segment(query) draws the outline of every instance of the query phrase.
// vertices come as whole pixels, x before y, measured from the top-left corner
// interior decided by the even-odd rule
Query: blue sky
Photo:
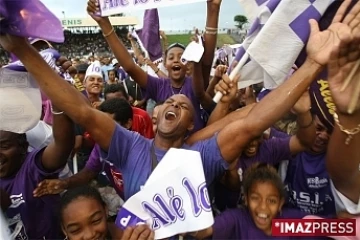
[[[203,3],[197,3],[173,7],[161,8],[159,12],[161,29],[166,30],[177,30],[192,29],[193,27],[204,28],[206,16],[206,3],[202,2]],[[85,9],[87,1],[85,0],[42,0],[43,3],[56,15],[60,18],[65,17],[62,13],[64,10],[66,18],[82,18],[87,17]],[[230,28],[234,27],[233,19],[236,14],[244,14],[237,0],[222,0],[219,28]],[[132,12],[126,12],[124,14],[138,17],[139,21],[142,22],[143,11],[134,11]]]

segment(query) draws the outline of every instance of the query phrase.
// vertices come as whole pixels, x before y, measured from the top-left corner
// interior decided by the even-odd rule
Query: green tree
[[[238,29],[243,29],[243,27],[247,22],[248,24],[248,20],[246,16],[242,15],[237,15],[234,18],[235,23],[236,21],[236,27],[240,28]]]

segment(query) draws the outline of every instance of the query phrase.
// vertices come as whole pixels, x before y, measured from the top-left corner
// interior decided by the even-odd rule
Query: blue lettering
[[[177,216],[180,220],[184,220],[185,218],[185,212],[183,209],[183,201],[181,197],[177,195],[174,196],[174,189],[171,187],[170,186],[167,190],[167,194],[170,199],[170,205]]]
[[[202,210],[200,205],[198,196],[195,189],[191,183],[187,178],[184,178],[182,182],[183,185],[187,191],[190,197],[190,198],[192,205],[193,213],[195,217],[199,216]]]
[[[208,212],[212,210],[211,208],[211,204],[206,183],[204,183],[200,185],[199,188],[200,201],[202,206],[204,210]]]
[[[153,224],[152,229],[154,230],[159,229],[161,225],[164,226],[166,226],[170,224],[171,223],[170,219],[166,216],[164,212],[161,213],[159,212],[155,209],[147,202],[146,201],[142,203],[142,205],[145,211],[146,211],[150,214],[154,221]],[[155,199],[157,195],[155,195],[154,200],[155,202]]]

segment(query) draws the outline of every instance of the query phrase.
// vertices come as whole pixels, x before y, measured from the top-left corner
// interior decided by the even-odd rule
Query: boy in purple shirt
[[[16,239],[57,239],[61,236],[59,223],[56,215],[57,203],[59,199],[59,195],[45,196],[41,198],[33,198],[33,191],[39,182],[47,178],[57,178],[59,173],[64,167],[74,144],[73,125],[70,119],[62,112],[53,110],[53,127],[54,141],[46,147],[42,149],[38,149],[28,153],[28,144],[25,134],[19,134],[0,130],[0,187],[10,196],[11,204],[5,212],[10,229],[12,232],[12,237]]]

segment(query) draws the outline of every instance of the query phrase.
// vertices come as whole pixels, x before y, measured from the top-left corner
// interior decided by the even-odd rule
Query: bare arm
[[[42,155],[41,161],[44,168],[50,171],[53,171],[65,166],[73,148],[75,136],[74,135],[74,127],[73,123],[69,117],[64,114],[53,114],[53,127],[52,125],[53,132],[53,136],[54,140],[47,146]]]
[[[219,134],[217,139],[223,158],[230,163],[232,161],[241,154],[242,150],[251,140],[260,135],[282,117],[286,113],[287,113],[300,97],[323,68],[318,64],[313,61],[308,59],[300,69],[292,75],[293,76],[276,89],[270,92],[263,100],[256,104],[246,117],[232,123],[224,128]]]
[[[207,4],[207,13],[206,26],[209,30],[204,33],[204,52],[202,65],[203,73],[203,78],[205,89],[209,85],[210,75],[211,70],[217,41],[217,30],[218,26],[219,16],[221,1],[208,1]],[[215,29],[216,34],[211,34],[205,33],[207,32],[211,32],[212,30],[210,29]]]
[[[195,95],[204,109],[208,110],[212,108],[213,102],[213,101],[210,95],[205,92],[204,82],[203,75],[203,67],[202,62],[198,63],[194,63],[193,74],[192,88]]]
[[[336,123],[327,149],[327,155],[326,159],[327,169],[336,188],[338,190],[355,203],[358,203],[360,195],[360,173],[359,169],[360,165],[360,133],[354,135],[349,145],[345,144],[348,135],[341,131],[338,125]],[[353,115],[339,114],[339,122],[346,129],[353,129],[359,126],[360,122],[360,111]]]
[[[130,36],[128,36],[128,38],[131,44],[132,48],[134,52],[135,57],[140,61],[142,62],[144,61],[144,57],[137,45],[134,39]]]
[[[7,35],[0,37],[2,45],[6,47],[8,51],[13,52],[25,66],[28,72],[32,75],[39,85],[41,89],[49,97],[53,104],[63,111],[76,123],[87,129],[90,134],[97,143],[106,151],[109,147],[112,135],[116,126],[114,121],[106,114],[92,108],[80,92],[69,84],[50,68],[39,54],[25,39]]]
[[[202,129],[191,135],[186,141],[187,144],[191,145],[199,141],[207,139],[211,137],[216,133],[218,132],[226,126],[233,122],[245,117],[255,105],[256,104],[252,104],[233,112],[229,114],[225,117],[210,125],[205,128]]]
[[[119,63],[124,69],[137,83],[140,87],[145,88],[147,83],[147,75],[139,66],[135,64],[131,56],[126,48],[122,42],[114,32],[105,38],[111,49]],[[103,18],[93,17],[98,22],[99,26],[104,34],[107,34],[111,32],[113,28],[108,18]]]

